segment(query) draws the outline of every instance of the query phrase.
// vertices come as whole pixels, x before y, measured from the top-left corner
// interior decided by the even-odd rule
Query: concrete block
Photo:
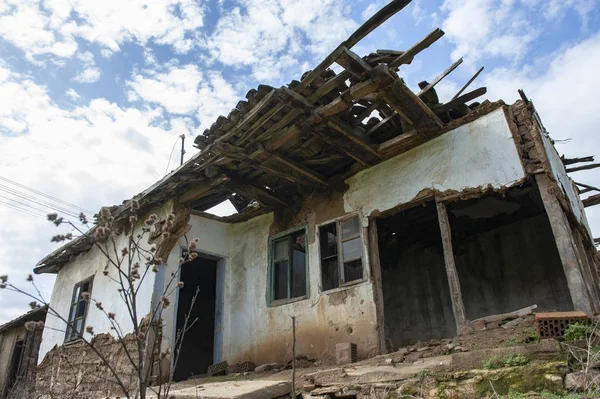
[[[352,343],[336,343],[336,361],[337,365],[342,365],[352,363],[357,361],[357,348],[356,344]]]

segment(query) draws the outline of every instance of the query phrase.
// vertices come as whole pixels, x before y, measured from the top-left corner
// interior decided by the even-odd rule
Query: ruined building
[[[0,326],[0,398],[4,399],[11,394],[11,398],[25,397],[32,386],[31,382],[35,380],[35,374],[42,335],[42,326],[46,316],[46,308],[39,308],[30,311]]]
[[[176,380],[203,373],[215,362],[281,362],[291,359],[291,315],[296,316],[297,353],[318,359],[334,356],[336,343],[356,342],[358,358],[366,358],[422,339],[451,337],[469,331],[471,320],[536,304],[541,311],[579,310],[590,313],[600,310],[598,259],[581,200],[531,101],[524,96],[513,105],[480,99],[486,88],[467,90],[451,99],[438,99],[433,87],[459,64],[460,60],[415,94],[402,79],[402,67],[444,34],[439,28],[405,51],[382,50],[362,57],[350,50],[359,40],[409,2],[394,0],[343,42],[315,68],[280,89],[262,85],[248,93],[227,116],[222,116],[194,142],[199,150],[185,164],[135,197],[142,215],[175,213],[170,239],[159,248],[165,265],[143,283],[139,292],[139,317],[149,312],[169,275],[179,269],[179,259],[190,238],[198,237],[197,258],[184,264],[179,277],[186,286],[169,298],[172,305],[163,311],[162,349],[170,348],[196,286],[201,287],[194,312],[199,321],[187,335],[195,337],[183,343],[185,356],[174,371]],[[84,238],[75,239],[42,260],[34,272],[58,274],[50,303],[81,332],[88,324],[97,333],[110,333],[110,324],[96,307],[81,305],[81,292],[87,291],[113,313],[126,332],[132,330],[113,283],[102,274],[106,258]],[[41,348],[39,377],[45,385],[56,383],[60,348],[78,347],[73,335],[46,328]],[[217,217],[205,211],[229,199],[239,212],[229,217]],[[127,223],[133,202],[127,201],[112,210],[117,222]],[[46,326],[62,330],[61,321],[49,315]]]

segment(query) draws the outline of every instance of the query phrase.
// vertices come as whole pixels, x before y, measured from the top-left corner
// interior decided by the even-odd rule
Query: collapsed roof
[[[190,206],[192,210],[208,217],[215,217],[202,212],[229,198],[239,213],[219,220],[235,223],[292,204],[314,190],[341,189],[346,178],[357,172],[408,150],[501,106],[501,102],[467,103],[485,94],[487,89],[481,88],[461,94],[477,74],[448,102],[441,103],[433,87],[457,67],[463,60],[458,60],[431,82],[420,82],[420,92],[413,93],[398,74],[400,68],[412,62],[414,57],[444,35],[442,29],[436,29],[407,50],[380,50],[362,57],[351,51],[352,47],[379,25],[409,4],[411,0],[394,0],[373,16],[313,69],[303,74],[301,78],[279,88],[262,85],[248,92],[244,101],[240,101],[228,116],[221,116],[202,134],[195,138],[195,145],[200,151],[178,169],[135,197],[143,211],[178,194],[179,202]],[[60,248],[40,261],[35,273],[55,272],[75,255],[88,250],[92,245],[84,236]],[[115,217],[127,217],[131,201],[125,201],[121,206],[113,207]]]

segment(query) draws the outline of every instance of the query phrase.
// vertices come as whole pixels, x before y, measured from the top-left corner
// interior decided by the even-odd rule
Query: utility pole
[[[184,147],[185,138],[185,134],[182,134],[180,137],[182,141],[181,142],[181,150],[180,167],[183,163],[184,156],[185,152]]]

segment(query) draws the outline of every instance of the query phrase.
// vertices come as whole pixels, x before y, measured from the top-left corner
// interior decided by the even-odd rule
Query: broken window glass
[[[306,296],[307,291],[306,250],[306,240],[305,231],[304,229],[273,241],[272,248],[272,277],[271,288],[272,292],[271,299],[273,301],[297,298]]]
[[[344,219],[319,227],[320,245],[321,269],[321,278],[322,288],[324,291],[339,287],[345,284],[363,279],[362,245],[360,221],[357,216]],[[337,234],[340,230],[341,234]]]

